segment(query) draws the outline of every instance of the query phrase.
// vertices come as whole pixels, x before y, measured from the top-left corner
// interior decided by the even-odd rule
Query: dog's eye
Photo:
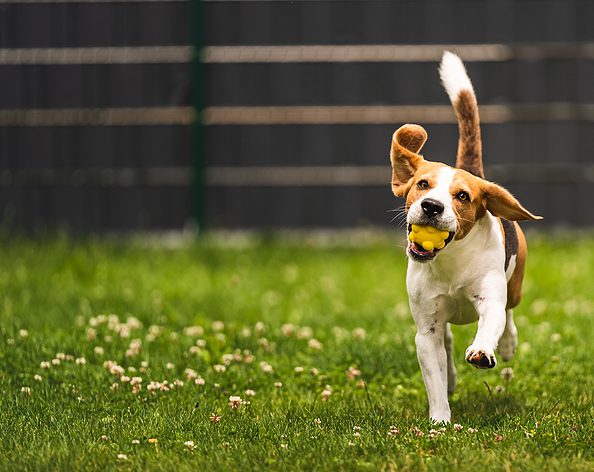
[[[429,183],[425,180],[421,180],[417,183],[417,187],[420,189],[425,189],[429,188]]]
[[[455,197],[461,201],[469,201],[470,199],[470,198],[468,193],[464,191],[460,191]]]

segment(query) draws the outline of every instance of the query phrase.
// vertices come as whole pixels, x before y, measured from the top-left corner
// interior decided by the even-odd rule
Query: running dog
[[[478,105],[471,82],[459,57],[450,52],[445,52],[440,65],[440,77],[457,115],[459,131],[459,141],[455,168],[442,163],[425,160],[419,153],[427,138],[427,132],[420,125],[406,124],[393,133],[390,156],[392,168],[391,188],[395,196],[405,198],[407,228],[409,233],[407,283],[410,308],[417,327],[415,339],[418,359],[427,391],[430,418],[436,422],[449,422],[452,417],[447,395],[453,392],[456,382],[456,370],[452,354],[453,338],[449,324],[465,324],[478,321],[478,328],[473,343],[466,349],[465,360],[479,369],[496,367],[495,349],[505,361],[513,357],[517,344],[517,331],[513,321],[512,309],[519,304],[527,250],[526,241],[517,221],[542,219],[526,209],[505,189],[484,179]],[[410,232],[426,227],[433,233],[438,232],[445,238],[437,244],[421,244]]]

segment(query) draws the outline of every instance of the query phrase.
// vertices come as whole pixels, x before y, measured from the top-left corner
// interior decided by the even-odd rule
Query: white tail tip
[[[439,69],[440,77],[443,85],[452,103],[454,103],[460,92],[464,90],[467,90],[474,94],[474,90],[463,63],[457,55],[449,51],[445,51],[443,55]]]

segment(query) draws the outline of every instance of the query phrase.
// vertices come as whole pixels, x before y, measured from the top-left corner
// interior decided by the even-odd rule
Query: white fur
[[[420,263],[410,259],[407,274],[407,287],[411,311],[417,327],[416,343],[417,355],[426,387],[430,410],[430,417],[436,422],[450,422],[451,416],[448,400],[448,391],[452,392],[455,382],[455,370],[451,354],[451,335],[448,331],[448,324],[465,324],[478,321],[478,328],[474,341],[465,352],[467,360],[479,351],[495,361],[495,351],[506,327],[507,278],[503,268],[505,256],[500,228],[497,219],[488,212],[485,217],[477,221],[465,238],[459,241],[454,240],[430,263]]]
[[[441,81],[452,103],[454,103],[462,90],[466,90],[471,91],[474,95],[474,90],[471,82],[468,76],[464,65],[460,58],[452,52],[446,51],[443,55],[439,70]]]
[[[513,254],[510,258],[506,272],[506,276],[508,281],[510,280],[512,276],[516,266],[517,255]]]
[[[456,231],[457,225],[457,220],[454,212],[449,188],[450,189],[455,173],[455,169],[448,167],[443,167],[438,172],[435,186],[428,192],[423,197],[438,200],[444,204],[444,211],[438,216],[434,222],[435,227],[452,232]],[[412,224],[416,224],[423,219],[424,213],[421,204],[422,198],[412,204],[407,213],[407,223]]]

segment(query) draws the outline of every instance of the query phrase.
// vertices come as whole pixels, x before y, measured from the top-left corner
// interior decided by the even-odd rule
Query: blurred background
[[[546,217],[539,227],[594,225],[594,1],[582,0],[249,1],[107,0],[0,0],[0,221],[4,229],[32,232],[65,229],[74,233],[180,229],[189,228],[236,229],[388,227],[400,203],[391,193],[388,151],[392,132],[406,121],[424,125],[430,136],[424,151],[425,157],[453,164],[458,138],[455,117],[438,79],[437,66],[444,48],[454,50],[465,60],[480,102],[486,177],[506,186],[531,210]]]

